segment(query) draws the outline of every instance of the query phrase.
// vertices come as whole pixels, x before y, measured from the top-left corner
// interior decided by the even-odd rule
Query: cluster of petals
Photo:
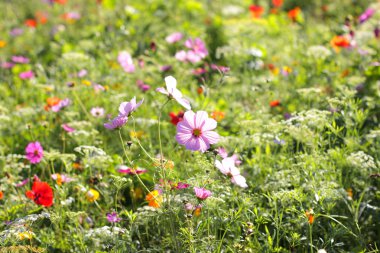
[[[54,195],[52,189],[47,182],[34,181],[32,188],[33,189],[26,192],[26,196],[30,199],[32,199],[37,205],[41,205],[46,207],[50,207],[53,203],[53,199]]]
[[[121,65],[125,72],[129,73],[133,73],[135,70],[135,66],[132,59],[131,55],[127,52],[125,51],[123,51],[119,53],[118,57],[118,61],[120,65]]]
[[[229,157],[225,158],[220,162],[219,160],[215,160],[215,166],[219,169],[221,173],[230,177],[232,183],[244,188],[249,187],[247,186],[245,177],[241,175],[239,169],[235,166],[235,162],[232,158]]]
[[[196,63],[201,61],[203,59],[208,55],[208,50],[207,50],[204,42],[199,38],[191,39],[190,37],[187,41],[186,39],[185,46],[189,49],[188,51],[182,50],[177,52],[175,56],[176,59],[183,62],[188,61],[192,63]]]
[[[156,89],[156,91],[168,96],[170,99],[174,99],[175,100],[184,107],[188,110],[191,110],[191,107],[189,101],[184,98],[183,97],[182,93],[176,88],[177,84],[177,82],[175,78],[171,76],[167,76],[166,78],[165,76],[166,89],[162,87]]]
[[[205,200],[206,199],[212,195],[212,192],[204,188],[194,187],[194,191],[197,198],[201,200]]]
[[[104,127],[111,130],[114,129],[120,128],[127,123],[129,115],[130,116],[143,102],[143,98],[140,102],[136,103],[136,97],[135,97],[129,102],[122,102],[119,107],[119,115],[111,120],[110,122],[104,124]]]
[[[36,142],[32,142],[28,144],[25,150],[26,155],[26,159],[28,159],[29,160],[31,164],[36,164],[40,162],[42,160],[43,156],[43,149],[41,145],[37,140]]]
[[[133,175],[143,174],[144,173],[148,171],[146,169],[138,168],[131,168],[124,165],[119,165],[121,166],[118,166],[117,170],[119,173]]]

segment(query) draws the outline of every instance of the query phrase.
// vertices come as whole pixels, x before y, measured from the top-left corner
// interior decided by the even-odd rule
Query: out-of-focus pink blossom
[[[174,32],[176,33],[173,33],[167,36],[165,40],[169,43],[172,44],[179,41],[183,38],[183,34],[179,32]]]

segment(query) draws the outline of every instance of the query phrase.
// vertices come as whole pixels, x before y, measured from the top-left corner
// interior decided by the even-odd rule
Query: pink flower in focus
[[[133,112],[143,103],[144,99],[143,99],[138,103],[136,103],[136,97],[133,97],[131,101],[129,102],[122,102],[119,107],[119,116],[124,116],[129,117],[132,113]]]
[[[205,200],[206,199],[212,195],[211,191],[207,190],[204,188],[202,188],[194,187],[194,191],[196,195],[197,198],[201,200]]]
[[[27,79],[29,79],[34,78],[34,74],[32,70],[28,70],[30,71],[21,72],[19,75],[20,78],[24,80]]]
[[[231,158],[227,158],[229,157],[225,158],[221,162],[218,160],[215,161],[215,166],[225,175],[226,175],[231,178],[231,182],[243,188],[245,188],[249,186],[246,184],[246,180],[241,174],[240,176],[240,171],[235,166],[235,161]]]
[[[165,77],[166,89],[162,87],[156,89],[156,91],[168,96],[171,99],[177,100],[176,101],[187,109],[190,110],[191,108],[189,101],[185,99],[182,97],[182,93],[176,88],[177,82],[175,78],[171,76],[167,76],[169,77]]]
[[[177,42],[183,38],[183,34],[179,32],[174,32],[176,33],[173,33],[167,36],[165,40],[169,43],[172,44],[176,42]]]
[[[133,73],[135,71],[135,67],[131,56],[128,52],[124,51],[121,51],[118,56],[118,60],[119,64],[123,67],[124,71],[128,73]]]
[[[131,175],[142,174],[148,171],[146,169],[136,168],[130,168],[124,165],[119,165],[117,171],[120,173],[127,174]]]
[[[97,117],[103,117],[105,113],[105,112],[104,108],[98,107],[93,107],[90,112],[92,116]]]
[[[199,55],[202,59],[206,57],[208,55],[208,51],[207,50],[204,42],[199,38],[191,39],[191,38],[187,40],[186,39],[185,46],[190,49],[194,54]]]
[[[37,140],[36,142],[32,142],[28,144],[25,150],[26,154],[26,159],[27,159],[31,162],[29,163],[35,164],[39,163],[42,160],[43,156],[43,149],[41,145]]]
[[[120,128],[125,124],[127,123],[128,119],[128,117],[126,116],[117,116],[109,122],[108,123],[104,123],[104,127],[110,130],[117,129],[115,128]]]
[[[75,131],[75,129],[71,127],[67,124],[62,124],[61,126],[66,132],[70,133]]]
[[[177,124],[177,130],[176,139],[179,144],[184,145],[188,150],[204,152],[210,148],[210,144],[214,144],[218,142],[220,137],[219,134],[213,131],[217,127],[217,122],[213,119],[208,117],[207,112],[203,111],[199,111],[195,113],[192,111],[187,111],[184,115],[183,120]]]

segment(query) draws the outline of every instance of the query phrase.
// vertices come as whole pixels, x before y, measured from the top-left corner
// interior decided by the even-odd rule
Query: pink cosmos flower
[[[71,104],[71,100],[67,98],[66,99],[60,100],[58,104],[51,107],[51,110],[54,112],[58,112],[65,107],[69,106]]]
[[[119,165],[117,171],[120,173],[127,174],[131,175],[142,174],[148,171],[146,169],[136,168],[130,168],[124,165]]]
[[[210,66],[212,70],[216,70],[224,74],[230,71],[230,68],[228,67],[223,66],[219,66],[215,64],[211,64],[211,66]]]
[[[226,150],[224,148],[220,147],[217,150],[218,154],[223,158],[228,158],[228,154]],[[235,165],[239,166],[242,162],[239,158],[240,157],[236,154],[233,154],[230,158],[234,160],[235,164]]]
[[[70,133],[75,131],[75,129],[71,127],[67,124],[62,124],[61,126],[66,132]]]
[[[172,66],[170,65],[165,65],[160,67],[160,71],[165,72],[167,72],[171,70],[172,68]]]
[[[116,223],[121,221],[122,220],[119,216],[118,218],[118,214],[115,212],[111,212],[113,213],[108,213],[106,216],[108,221],[111,223]]]
[[[131,101],[129,102],[122,102],[119,107],[119,116],[126,116],[128,117],[143,103],[144,99],[143,99],[138,103],[136,103],[136,97],[133,97]]]
[[[197,198],[201,200],[205,200],[206,199],[212,195],[211,191],[207,190],[204,188],[202,188],[194,187],[194,191],[196,195]]]
[[[175,78],[171,76],[167,76],[169,77],[165,77],[166,89],[162,87],[156,89],[156,91],[166,95],[171,99],[173,99],[186,108],[186,109],[191,110],[190,102],[182,97],[182,93],[176,88],[177,82]]]
[[[376,10],[371,8],[368,8],[366,11],[359,16],[359,23],[361,24],[365,22],[369,19],[375,14]]]
[[[167,36],[165,40],[169,43],[172,44],[176,42],[177,42],[183,38],[183,34],[179,32],[174,32],[176,33],[173,33]]]
[[[123,67],[124,71],[128,73],[133,73],[135,71],[135,67],[131,56],[128,52],[124,51],[121,51],[118,56],[118,60],[119,64]]]
[[[105,113],[105,112],[104,108],[98,107],[93,107],[90,111],[91,115],[95,117],[103,117]]]
[[[27,79],[29,79],[34,78],[34,74],[32,70],[28,70],[30,71],[21,72],[19,75],[20,78],[24,80]]]
[[[187,55],[186,51],[182,50],[180,51],[179,51],[175,54],[175,58],[179,61],[184,62],[187,60]]]
[[[186,60],[192,63],[196,63],[201,61],[202,59],[202,57],[193,51],[188,51],[186,55]]]
[[[146,84],[141,80],[137,80],[136,82],[138,87],[144,92],[148,91],[150,88],[151,87],[147,84]]]
[[[205,44],[200,38],[197,38],[193,39],[189,38],[187,41],[186,39],[185,46],[190,49],[194,54],[199,55],[202,59],[206,57],[208,54]]]
[[[22,56],[12,56],[12,60],[14,63],[18,63],[23,64],[29,63],[30,59],[29,61],[29,58]]]
[[[197,151],[204,152],[210,148],[210,144],[214,144],[218,142],[220,137],[219,134],[213,131],[217,127],[217,122],[213,119],[208,117],[207,112],[203,111],[199,111],[195,113],[192,111],[187,111],[184,116],[182,121],[178,122],[177,126],[177,130],[176,139],[179,144],[184,145],[188,149],[193,151]]]
[[[127,123],[128,119],[128,117],[126,116],[117,116],[109,122],[108,123],[104,123],[104,127],[111,130],[118,128],[120,128],[125,124]]]
[[[26,154],[26,159],[27,159],[31,162],[29,163],[35,164],[39,163],[42,160],[43,156],[43,149],[41,145],[37,140],[36,142],[32,142],[28,144],[25,150]]]
[[[186,183],[180,182],[178,182],[175,188],[178,189],[185,189],[189,187],[190,185]]]
[[[218,160],[215,161],[215,166],[225,175],[226,175],[231,178],[231,182],[243,188],[245,188],[249,186],[246,184],[246,180],[241,174],[240,176],[240,171],[235,166],[235,161],[231,158],[227,157],[222,160],[222,162],[221,162]]]

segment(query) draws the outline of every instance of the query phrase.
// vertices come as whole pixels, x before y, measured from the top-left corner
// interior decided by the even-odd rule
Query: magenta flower
[[[66,132],[70,133],[75,131],[75,129],[71,127],[67,124],[62,124],[61,126]]]
[[[175,188],[178,189],[187,189],[190,185],[186,183],[180,182],[178,182]]]
[[[140,87],[138,88],[144,92],[148,91],[150,88],[151,87],[147,84],[146,84],[141,80],[137,80],[136,82],[138,87]]]
[[[192,63],[196,63],[201,61],[202,59],[202,57],[193,51],[188,51],[186,57],[187,61],[188,61]]]
[[[231,182],[243,188],[245,188],[249,186],[246,184],[246,180],[241,174],[240,176],[240,171],[235,166],[235,161],[231,158],[227,157],[222,160],[222,162],[221,162],[218,160],[215,161],[215,166],[225,175],[226,175],[231,178]]]
[[[133,73],[135,71],[135,67],[131,56],[128,52],[124,51],[121,51],[118,56],[118,60],[119,64],[123,67],[124,71],[128,73]]]
[[[146,169],[136,168],[130,168],[124,165],[119,165],[117,171],[120,173],[131,175],[142,174],[147,172],[147,170]]]
[[[156,91],[168,96],[170,100],[171,99],[177,100],[176,101],[187,109],[190,110],[191,108],[189,101],[185,99],[182,97],[182,93],[176,88],[177,82],[175,78],[171,76],[167,76],[169,77],[165,77],[166,89],[162,87],[156,89]]]
[[[113,213],[108,213],[106,216],[108,221],[111,223],[116,223],[121,221],[122,220],[119,216],[118,218],[118,214],[115,212],[111,212]]]
[[[58,112],[65,107],[69,106],[71,104],[71,100],[67,98],[66,99],[60,100],[58,104],[51,107],[51,110],[54,112]]]
[[[202,188],[194,187],[194,191],[197,198],[201,200],[205,200],[206,199],[212,195],[211,191],[207,190],[204,188]]]
[[[131,101],[129,102],[122,102],[119,107],[119,116],[124,116],[128,117],[143,103],[144,99],[143,99],[138,103],[136,103],[136,97],[133,97]]]
[[[184,116],[182,121],[178,122],[177,126],[177,130],[176,139],[179,144],[184,145],[188,149],[193,151],[197,151],[204,152],[210,148],[210,144],[214,144],[218,142],[220,137],[219,134],[213,131],[217,127],[217,122],[213,119],[208,117],[207,112],[203,111],[199,111],[195,113],[192,111],[187,111]]]
[[[2,62],[1,64],[1,68],[5,69],[9,69],[13,67],[15,64],[11,62]]]
[[[111,130],[115,129],[120,128],[125,124],[127,123],[128,119],[128,117],[126,116],[117,116],[109,122],[108,123],[104,123],[104,127]]]
[[[365,22],[369,19],[375,14],[376,10],[371,8],[367,8],[369,9],[365,9],[367,10],[359,16],[359,23],[361,24]]]
[[[37,140],[36,142],[32,142],[28,144],[25,150],[26,154],[26,159],[27,159],[31,162],[29,163],[35,164],[39,163],[42,160],[43,156],[43,149],[41,145]]]
[[[219,66],[215,64],[211,64],[211,66],[210,66],[212,70],[216,70],[224,74],[230,71],[230,68],[228,67],[223,66]]]
[[[32,70],[28,70],[30,71],[21,72],[19,75],[20,78],[24,80],[27,79],[29,79],[34,78],[34,74]]]
[[[105,112],[104,108],[98,107],[93,107],[90,111],[91,115],[95,117],[103,117],[105,113]]]
[[[185,46],[188,48],[195,54],[199,56],[203,59],[204,58],[208,55],[208,51],[207,50],[204,42],[199,38],[191,39],[191,38],[187,40],[186,39]]]
[[[176,33],[173,33],[167,36],[165,40],[169,43],[172,44],[176,42],[177,42],[183,38],[183,34],[179,32],[174,32]]]
[[[23,64],[29,63],[30,59],[29,61],[29,58],[22,56],[12,56],[12,60],[14,63],[18,63]]]
[[[160,71],[165,72],[167,72],[171,70],[172,68],[172,66],[170,65],[165,65],[160,67]]]
[[[22,181],[14,185],[17,187],[21,187],[25,185],[29,182],[29,178],[27,178]]]

